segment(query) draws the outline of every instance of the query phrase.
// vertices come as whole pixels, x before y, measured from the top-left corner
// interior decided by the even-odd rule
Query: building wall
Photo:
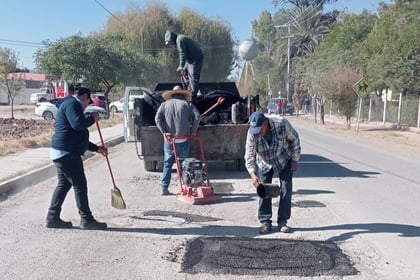
[[[25,81],[25,87],[21,89],[17,95],[14,100],[14,104],[17,105],[30,104],[30,94],[38,92],[45,82],[46,82],[53,77],[48,76],[44,74],[26,73],[10,73],[9,76],[10,79],[21,79]],[[9,105],[9,101],[8,97],[7,90],[3,85],[0,85],[0,104],[4,104]]]

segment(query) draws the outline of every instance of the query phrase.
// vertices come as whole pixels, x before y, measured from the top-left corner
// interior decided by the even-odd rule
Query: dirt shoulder
[[[18,153],[28,149],[44,147],[49,147],[52,135],[54,131],[54,120],[44,120],[40,117],[36,116],[34,112],[35,105],[22,105],[16,107],[14,110],[14,117],[12,120],[10,107],[6,106],[0,106],[0,156],[14,153]],[[122,114],[116,114],[105,120],[101,120],[101,127],[105,128],[106,127],[122,123]],[[92,131],[96,130],[96,126],[92,125],[89,130]]]

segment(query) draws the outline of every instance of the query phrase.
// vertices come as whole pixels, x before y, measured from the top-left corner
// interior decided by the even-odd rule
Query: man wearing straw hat
[[[155,121],[157,126],[164,138],[164,158],[163,173],[161,187],[161,195],[168,195],[172,194],[168,190],[171,178],[172,168],[175,161],[175,157],[171,139],[178,137],[189,137],[195,135],[199,125],[200,119],[200,114],[196,107],[191,102],[192,93],[186,90],[182,90],[179,86],[175,86],[173,90],[165,92],[162,96],[165,101],[159,107],[155,116]],[[190,142],[186,139],[176,139],[176,148],[178,156],[180,160],[187,158],[189,156]]]

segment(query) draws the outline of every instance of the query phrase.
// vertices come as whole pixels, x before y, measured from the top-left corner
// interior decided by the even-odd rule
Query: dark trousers
[[[292,182],[293,174],[291,170],[291,160],[286,165],[284,169],[278,173],[279,179],[285,186],[286,190],[286,194],[283,198],[281,193],[279,204],[277,219],[278,224],[281,224],[287,222],[291,215]],[[267,221],[271,223],[272,213],[272,198],[265,199],[259,198],[258,218],[261,223]],[[274,173],[272,169],[267,173],[263,174],[259,171],[260,180],[264,183],[272,183],[272,178]]]
[[[188,90],[192,92],[192,96],[195,97],[197,96],[197,93],[199,89],[199,83],[201,72],[201,71],[203,64],[203,58],[201,58],[201,59],[191,64],[187,62],[186,65],[187,70],[188,74],[188,78],[189,82],[188,86]]]
[[[54,164],[57,172],[58,182],[56,187],[52,195],[50,206],[48,210],[47,220],[59,219],[63,203],[69,190],[73,186],[75,197],[77,207],[82,220],[88,221],[93,219],[93,217],[89,206],[87,188],[87,182],[84,170],[83,162],[81,156],[77,154],[71,153],[57,160],[54,160]]]

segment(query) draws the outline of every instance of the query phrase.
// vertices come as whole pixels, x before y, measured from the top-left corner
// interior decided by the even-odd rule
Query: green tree
[[[120,84],[150,85],[154,83],[160,65],[157,60],[150,56],[146,55],[142,55],[125,46],[121,42],[121,36],[109,36],[99,35],[87,37],[82,37],[77,35],[62,39],[54,43],[49,44],[46,49],[40,50],[36,55],[36,62],[45,73],[56,75],[71,83],[76,83],[82,80],[84,85],[93,89],[103,89],[107,102],[109,93],[114,87]]]
[[[202,48],[205,54],[204,63],[201,75],[201,81],[225,81],[231,72],[233,67],[234,55],[233,51],[234,43],[231,34],[231,29],[229,25],[220,19],[210,19],[189,9],[185,8],[180,12],[178,17],[173,16],[164,3],[154,3],[143,9],[140,8],[136,5],[131,5],[125,13],[118,14],[114,17],[109,18],[105,31],[109,34],[118,34],[122,35],[124,43],[129,47],[141,53],[150,54],[158,59],[160,65],[167,66],[161,70],[157,77],[160,82],[179,82],[179,78],[176,74],[176,70],[179,60],[178,52],[173,48],[165,47],[164,40],[165,31],[169,29],[180,34],[184,34],[196,40]]]
[[[364,68],[370,81],[380,90],[388,87],[397,92],[416,91],[420,88],[419,68],[420,64],[420,31],[418,27],[420,22],[418,16],[420,12],[420,1],[397,0],[394,5],[384,6],[381,14],[381,18],[377,21],[372,31],[360,49]]]
[[[318,44],[313,53],[308,59],[305,64],[305,71],[302,77],[304,85],[308,92],[317,102],[321,104],[321,122],[324,124],[323,107],[326,101],[335,102],[342,99],[343,94],[338,98],[332,98],[335,85],[331,84],[331,73],[342,67],[344,72],[349,72],[349,69],[356,69],[360,68],[359,46],[363,43],[372,29],[377,19],[375,15],[364,12],[359,15],[352,14],[344,15],[341,20],[333,24],[329,33],[319,46]],[[340,112],[354,112],[352,102],[346,103],[351,107],[347,110],[341,108]],[[346,82],[343,78],[341,82]],[[333,104],[337,107],[339,105]],[[345,103],[339,106],[347,104]]]
[[[322,8],[324,4],[333,3],[337,1],[338,0],[274,0],[272,1],[274,6],[277,6],[281,4],[290,4],[297,7],[311,6],[311,5],[315,6],[319,6],[322,10]]]
[[[161,67],[163,65],[170,65],[172,61],[175,61],[175,54],[166,50],[164,42],[164,35],[169,26],[173,26],[175,19],[172,14],[164,3],[153,3],[144,9],[140,8],[138,4],[130,4],[125,13],[116,13],[115,16],[109,17],[105,29],[105,33],[109,35],[117,35],[122,37],[121,44],[126,48],[139,55],[149,55],[156,58],[160,69],[158,74],[155,76],[157,81],[176,82],[176,76],[174,70],[169,67]],[[148,69],[143,70],[148,71]]]
[[[189,36],[199,43],[204,53],[204,62],[201,77],[202,75],[201,81],[226,81],[228,77],[233,69],[234,54],[233,52],[234,42],[231,35],[231,27],[220,19],[210,19],[194,12],[190,9],[184,8],[180,13],[176,21],[175,26],[171,27],[175,32]],[[178,64],[179,58],[176,53],[176,58],[172,67],[176,67]]]
[[[289,24],[292,32],[286,36],[292,36],[290,46],[290,67],[289,82],[291,86],[289,92],[294,104],[297,109],[301,108],[304,99],[308,94],[308,90],[304,87],[303,74],[304,67],[307,57],[311,56],[315,49],[329,32],[329,26],[333,20],[329,16],[325,16],[322,11],[318,6],[300,6],[291,10]],[[288,57],[281,59],[287,63]],[[284,30],[281,31],[284,35]]]
[[[260,15],[258,20],[253,20],[251,24],[252,24],[252,28],[258,40],[259,46],[259,50],[262,52],[266,52],[269,54],[271,53],[275,34],[276,34],[276,29],[273,20],[272,15],[267,11],[263,11]]]
[[[8,48],[0,48],[0,84],[6,88],[8,96],[8,102],[11,107],[11,118],[14,119],[14,98],[18,95],[20,91],[22,86],[22,82],[19,76],[11,76],[10,74],[16,71],[16,67],[18,62],[18,57],[14,51]]]

